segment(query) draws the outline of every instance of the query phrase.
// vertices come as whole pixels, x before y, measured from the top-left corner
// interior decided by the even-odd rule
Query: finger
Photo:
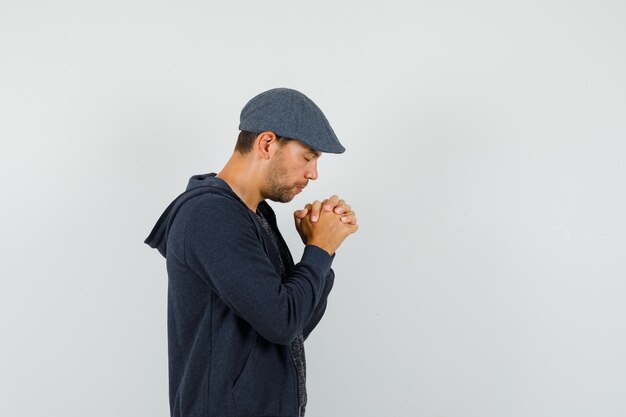
[[[311,221],[315,223],[318,219],[320,214],[322,204],[319,200],[315,200],[312,204],[312,206],[310,209],[311,217]]]
[[[294,221],[297,229],[300,225],[302,221],[302,219],[298,216],[298,212],[302,211],[300,210],[296,210],[294,213]]]
[[[345,200],[340,200],[340,205],[339,203],[337,207],[335,207],[335,213],[339,214],[343,213],[347,213],[351,211],[351,206],[343,201]]]
[[[311,213],[312,205],[313,204],[308,203],[304,206],[306,207],[302,210],[306,210],[307,215],[308,214]]]
[[[306,216],[308,212],[308,208],[303,208],[305,209],[297,210],[294,213],[294,215],[300,219],[302,219]]]
[[[337,195],[334,195],[329,198],[325,200],[324,201],[324,209],[327,211],[332,211],[339,203],[341,201]]]
[[[357,224],[357,219],[354,213],[348,213],[340,218],[343,223],[355,225]]]
[[[350,217],[355,219],[356,221],[356,212],[352,211],[348,211],[350,212],[344,212],[341,218],[342,220],[346,217]]]

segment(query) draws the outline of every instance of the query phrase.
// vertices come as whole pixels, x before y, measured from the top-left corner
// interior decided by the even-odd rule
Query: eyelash
[[[305,157],[304,159],[308,162],[312,161],[310,160],[312,159],[308,159]]]

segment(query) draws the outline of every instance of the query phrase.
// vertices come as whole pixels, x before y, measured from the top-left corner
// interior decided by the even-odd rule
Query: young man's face
[[[318,178],[317,167],[317,160],[321,154],[296,140],[287,140],[279,144],[279,149],[271,160],[266,179],[266,185],[263,193],[263,197],[278,202],[289,202],[307,185],[309,180],[314,180]]]

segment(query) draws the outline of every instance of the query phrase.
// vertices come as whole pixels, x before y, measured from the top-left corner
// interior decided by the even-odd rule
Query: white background
[[[294,87],[321,106],[347,150],[343,155],[324,155],[319,162],[320,178],[289,204],[272,203],[295,258],[299,259],[303,247],[293,227],[291,213],[308,202],[338,193],[357,211],[361,229],[345,241],[333,263],[337,278],[325,317],[307,342],[309,416],[541,417],[626,416],[626,80],[626,7],[624,1],[487,1],[305,2],[4,1],[0,5],[0,167],[1,171],[0,408],[1,416],[168,416],[166,305],[167,278],[164,259],[142,242],[165,207],[185,186],[190,175],[220,170],[234,147],[240,110],[251,97],[272,87]]]

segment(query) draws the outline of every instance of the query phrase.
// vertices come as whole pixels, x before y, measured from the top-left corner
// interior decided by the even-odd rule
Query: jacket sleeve
[[[315,308],[312,316],[303,330],[303,336],[305,340],[307,339],[310,334],[320,321],[324,314],[327,306],[327,299],[330,292],[333,286],[335,277],[333,269],[331,268],[328,273],[325,279],[324,289],[320,300]]]
[[[203,199],[186,212],[184,239],[184,258],[188,266],[212,287],[222,301],[266,339],[277,344],[288,345],[307,324],[313,315],[324,292],[325,277],[330,271],[332,258],[325,250],[313,245],[306,245],[301,261],[295,265],[287,283],[282,284],[280,277],[268,257],[255,227],[240,204],[217,194]]]

